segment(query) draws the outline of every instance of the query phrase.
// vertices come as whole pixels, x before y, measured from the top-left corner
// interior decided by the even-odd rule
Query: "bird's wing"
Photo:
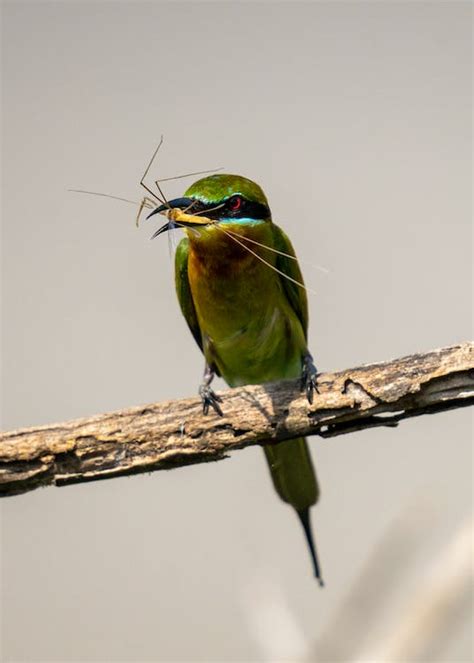
[[[308,308],[306,290],[285,277],[281,276],[281,283],[284,291],[291,306],[295,312],[302,325],[305,336],[307,339],[308,319]],[[303,284],[303,277],[297,260],[278,254],[276,255],[276,267],[290,278]],[[295,257],[294,249],[288,237],[281,228],[273,224],[274,249]]]
[[[188,266],[189,242],[187,238],[183,238],[178,245],[175,256],[175,283],[177,295],[181,310],[195,339],[203,352],[203,344],[202,337],[193,300],[188,277]]]

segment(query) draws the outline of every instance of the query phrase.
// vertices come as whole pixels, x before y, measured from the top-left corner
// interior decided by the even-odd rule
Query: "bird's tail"
[[[293,506],[297,512],[303,527],[313,563],[315,575],[322,587],[323,583],[315,545],[312,534],[309,511],[311,506],[315,504],[319,497],[319,488],[307,444],[304,438],[282,441],[274,445],[266,445],[264,449],[274,486],[281,499]]]

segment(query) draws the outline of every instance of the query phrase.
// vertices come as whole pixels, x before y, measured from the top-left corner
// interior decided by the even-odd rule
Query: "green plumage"
[[[307,348],[308,308],[305,290],[293,281],[302,283],[303,279],[297,261],[281,254],[295,255],[290,241],[284,232],[272,222],[266,198],[258,185],[242,177],[230,175],[214,175],[194,183],[184,195],[205,205],[225,205],[215,223],[190,229],[177,248],[175,262],[176,290],[182,312],[195,339],[205,356],[207,364],[231,386],[260,383],[285,378],[301,378],[303,361]],[[300,515],[314,557],[316,571],[319,575],[308,519],[308,509],[316,502],[319,492],[306,441],[302,438],[264,447],[275,488],[281,499],[293,506]],[[226,211],[226,201],[240,199],[241,215]],[[246,215],[262,209],[268,210],[262,219]],[[279,254],[263,247],[274,248]]]
[[[240,176],[224,174],[210,176],[197,181],[190,186],[185,193],[185,196],[198,199],[204,202],[209,203],[217,204],[227,197],[237,194],[239,194],[247,200],[268,205],[267,199],[260,186],[251,180],[247,178]]]

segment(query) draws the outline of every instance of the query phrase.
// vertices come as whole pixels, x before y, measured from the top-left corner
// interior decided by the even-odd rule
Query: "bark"
[[[389,361],[337,372],[320,374],[313,404],[309,405],[296,380],[231,389],[222,393],[224,417],[219,417],[213,411],[203,417],[200,400],[196,398],[156,403],[62,423],[13,431],[0,434],[0,497],[21,493],[46,485],[63,485],[176,467],[199,462],[220,460],[230,452],[251,445],[272,443],[293,437],[317,435],[329,437],[376,426],[397,426],[402,419],[474,404],[474,343],[459,345]]]

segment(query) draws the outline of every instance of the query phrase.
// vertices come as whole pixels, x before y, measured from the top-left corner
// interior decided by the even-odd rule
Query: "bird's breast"
[[[219,234],[214,242],[193,242],[191,238],[188,262],[188,274],[191,291],[203,339],[204,352],[209,363],[213,363],[227,382],[232,385],[273,380],[299,374],[301,367],[301,354],[304,347],[304,334],[300,323],[287,300],[281,285],[280,276],[272,267],[275,262],[274,253],[255,244],[249,244],[250,252],[230,238]],[[272,247],[270,233],[260,232],[254,241]],[[245,242],[245,235],[239,240]]]

